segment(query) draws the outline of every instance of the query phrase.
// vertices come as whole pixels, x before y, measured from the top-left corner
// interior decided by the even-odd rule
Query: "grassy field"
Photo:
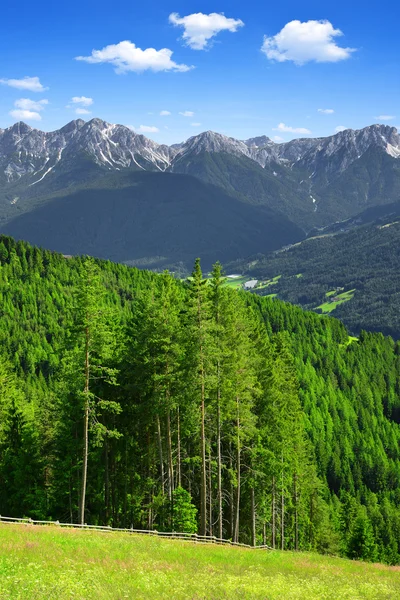
[[[245,276],[239,276],[241,277],[231,278],[226,278],[224,282],[224,286],[232,288],[240,288],[245,282],[250,280],[252,278]]]
[[[336,293],[335,291],[331,291],[326,293],[326,297],[330,297],[335,298],[335,300],[329,301],[322,304],[316,308],[321,310],[324,313],[329,313],[336,309],[337,306],[343,303],[352,299],[356,290],[352,289],[342,293],[335,295]]]
[[[257,287],[257,289],[261,289],[266,288],[270,286],[278,284],[279,280],[282,276],[280,275],[277,276],[271,279],[261,282]]]
[[[199,545],[188,542],[170,541],[146,536],[71,530],[58,528],[0,524],[0,599],[120,599],[124,598],[139,599],[159,598],[170,599],[246,599],[257,598],[267,600],[357,600],[361,599],[382,600],[400,598],[400,568],[358,562],[306,553],[297,553]]]

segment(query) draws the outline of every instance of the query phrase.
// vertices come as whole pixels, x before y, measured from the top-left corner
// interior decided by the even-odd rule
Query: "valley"
[[[265,256],[255,256],[243,261],[237,261],[226,266],[228,274],[233,270],[246,279],[272,280],[277,274],[281,275],[274,286],[274,293],[283,300],[297,304],[309,310],[330,314],[342,320],[356,336],[361,330],[380,331],[399,340],[400,336],[400,321],[398,316],[400,312],[400,253],[400,203],[387,206],[384,217],[384,206],[377,211],[368,211],[358,216],[352,225],[344,223],[336,227],[337,232],[318,236],[307,239],[284,250],[271,253]],[[262,295],[270,292],[258,287],[254,291]]]

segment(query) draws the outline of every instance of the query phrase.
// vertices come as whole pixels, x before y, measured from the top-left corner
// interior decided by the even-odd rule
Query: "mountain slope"
[[[400,203],[389,206],[388,210],[391,214],[371,224],[363,225],[348,232],[316,238],[311,238],[285,251],[274,253],[264,257],[257,257],[242,267],[249,277],[268,281],[280,274],[280,278],[260,291],[263,294],[277,294],[279,298],[300,305],[305,308],[328,312],[343,320],[353,334],[359,334],[361,329],[380,331],[392,336],[396,339],[400,338]],[[354,221],[365,222],[370,214],[373,218],[377,209],[362,214]],[[230,267],[237,272],[241,265],[235,264]],[[342,293],[355,290],[346,296]]]
[[[242,141],[209,131],[192,137],[184,143],[169,147],[150,140],[126,127],[93,118],[89,123],[76,119],[58,131],[46,133],[20,123],[0,132],[0,231],[70,253],[85,251],[117,260],[151,260],[161,256],[153,264],[190,263],[194,254],[201,253],[207,262],[213,257],[228,261],[267,251],[299,240],[308,232],[357,215],[361,210],[400,201],[400,137],[395,128],[375,124],[358,131],[347,130],[326,138],[297,139],[278,145],[265,136]],[[146,239],[143,227],[131,231],[126,222],[145,223],[151,220],[153,240]],[[166,184],[163,191],[151,175],[161,175],[172,172],[176,179],[159,179]],[[182,209],[172,209],[175,199]],[[127,197],[137,204],[126,204]],[[211,193],[205,184],[214,186]],[[203,224],[201,237],[199,223]],[[111,231],[106,235],[106,225]]]
[[[174,172],[189,173],[209,182],[216,183],[246,202],[267,205],[286,214],[289,218],[306,230],[351,217],[367,207],[400,200],[400,138],[395,127],[374,125],[358,131],[348,130],[326,138],[292,140],[288,143],[276,144],[264,136],[242,142],[211,132],[206,132],[190,139],[181,146],[170,167]]]
[[[131,264],[146,265],[156,268],[182,263],[186,269],[190,269],[196,256],[201,256],[206,267],[218,260],[229,261],[243,255],[279,248],[281,244],[300,240],[304,237],[303,232],[286,218],[263,206],[244,204],[217,187],[203,183],[193,177],[168,173],[131,172],[103,178],[98,186],[74,191],[64,196],[49,197],[44,204],[9,221],[2,229],[3,233],[67,254],[88,254]]]
[[[288,169],[277,163],[262,168],[258,163],[245,156],[240,157],[224,152],[213,153],[205,151],[188,157],[181,158],[177,156],[172,167],[173,172],[190,174],[204,181],[217,185],[244,202],[257,205],[264,205],[282,213],[299,226],[306,228],[309,223],[313,222],[314,205],[311,198],[299,185],[297,180]]]
[[[73,121],[58,131],[45,133],[20,123],[0,132],[0,201],[3,205],[0,210],[0,217],[7,218],[7,207],[25,203],[25,210],[35,203],[35,198],[46,196],[48,186],[52,193],[67,183],[83,185],[107,171],[120,172],[126,170],[169,171],[194,175],[206,182],[218,185],[245,202],[264,204],[285,214],[299,225],[308,230],[315,226],[324,226],[337,219],[344,219],[354,215],[362,208],[376,204],[399,200],[399,179],[400,137],[395,128],[384,125],[373,125],[358,131],[347,130],[326,138],[297,139],[286,143],[276,144],[265,136],[242,141],[209,131],[192,137],[184,143],[169,147],[152,141],[122,125],[110,124],[100,119],[93,119],[86,123],[81,120]],[[369,171],[373,172],[374,184],[366,193],[359,181]]]

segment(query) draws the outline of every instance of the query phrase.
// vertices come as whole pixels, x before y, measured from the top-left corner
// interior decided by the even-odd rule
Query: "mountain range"
[[[363,210],[400,200],[400,137],[396,128],[385,125],[373,125],[357,131],[347,130],[325,138],[304,138],[278,144],[265,136],[239,140],[209,131],[193,136],[183,143],[170,146],[160,145],[125,126],[111,124],[96,118],[86,122],[78,118],[55,132],[43,132],[20,122],[0,132],[0,232],[69,254],[88,253],[132,264],[145,264],[157,268],[182,263],[184,269],[197,254],[205,257],[207,265],[217,259],[229,261],[258,252],[264,253],[303,239],[311,232],[355,216]]]

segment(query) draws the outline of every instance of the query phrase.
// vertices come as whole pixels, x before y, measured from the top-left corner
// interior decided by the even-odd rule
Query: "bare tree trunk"
[[[218,515],[218,534],[219,538],[223,538],[223,514],[222,491],[222,467],[221,444],[221,418],[220,397],[220,393],[219,382],[218,385],[217,412],[217,487]],[[219,378],[219,364],[218,366],[218,380]]]
[[[310,518],[309,537],[309,541],[312,545],[313,541],[313,529],[314,509],[314,493],[311,494],[310,503]]]
[[[252,534],[252,546],[256,546],[256,524],[255,503],[255,493],[253,485],[251,488],[251,514]]]
[[[283,459],[283,452],[282,454],[282,460],[281,483],[281,550],[284,550],[285,544],[285,505],[284,482]]]
[[[272,548],[274,548],[275,550],[276,544],[276,516],[275,495],[276,494],[275,487],[275,476],[273,476],[272,481]]]
[[[266,524],[264,520],[263,527],[263,545],[266,546],[267,542],[266,528]]]
[[[109,470],[109,462],[108,443],[108,439],[106,435],[105,440],[105,444],[104,448],[105,456],[105,522],[108,526],[109,522],[109,507],[110,493]]]
[[[188,469],[188,473],[187,477],[188,481],[188,491],[191,496],[192,494],[192,468],[190,462],[189,463],[187,469]],[[191,452],[192,450],[190,442],[189,441],[187,448],[187,456],[191,456]]]
[[[207,485],[206,462],[206,449],[205,426],[205,378],[203,358],[203,350],[201,347],[201,423],[201,472],[200,495],[200,535],[206,535],[207,527]]]
[[[151,492],[149,496],[150,496],[149,508],[148,513],[148,519],[147,528],[148,530],[152,530],[153,526],[153,509],[152,505],[153,501],[153,492]]]
[[[153,494],[152,490],[149,490],[148,497],[148,512],[146,529],[151,530],[152,528],[152,508]],[[147,476],[150,480],[151,472],[151,456],[150,452],[151,444],[150,435],[150,431],[148,428],[147,433]],[[134,496],[133,491],[133,485],[132,488],[132,497]]]
[[[177,412],[177,486],[181,488],[181,447],[180,426],[180,414],[179,407],[178,405]]]
[[[172,496],[174,489],[174,472],[172,450],[171,428],[170,417],[170,411],[168,407],[167,412],[166,420],[167,430],[167,439],[168,461],[168,496],[170,501],[172,501]]]
[[[124,526],[126,529],[127,525],[127,496],[128,482],[127,453],[128,455],[127,446],[127,441],[125,437],[125,448],[124,481],[124,490],[123,511],[123,520]]]
[[[232,481],[231,479],[230,488],[230,537],[233,542],[234,536],[234,490]],[[232,473],[233,466],[232,455],[232,450],[231,443],[229,443],[229,460],[230,472]]]
[[[160,470],[161,482],[162,495],[164,496],[165,492],[165,478],[164,469],[163,452],[162,445],[161,428],[159,415],[157,414],[156,420],[157,428],[157,435],[159,455]]]
[[[74,522],[73,519],[72,496],[72,487],[71,474],[69,477],[69,505],[70,519],[70,523],[72,524]]]
[[[213,534],[213,516],[212,495],[212,469],[211,454],[211,450],[209,447],[209,455],[208,459],[209,469],[208,488],[209,502],[209,535],[212,536]]]
[[[297,484],[297,473],[295,473],[294,478],[294,495],[295,515],[295,542],[294,547],[295,545],[295,550],[298,551],[298,505]]]
[[[85,505],[87,481],[88,455],[89,418],[89,389],[90,371],[89,348],[89,344],[90,336],[89,327],[85,327],[85,375],[84,398],[85,398],[84,405],[84,421],[83,444],[83,459],[82,472],[81,493],[79,511],[79,522],[83,525],[85,521]]]
[[[116,469],[115,456],[113,451],[113,447],[111,444],[110,456],[110,460],[111,470],[110,468],[111,476],[111,484],[110,488],[111,494],[111,503],[112,525],[116,526],[117,521],[118,517],[117,507],[119,504],[119,498],[118,491],[116,485]]]
[[[237,542],[239,541],[239,534],[240,512],[241,483],[241,453],[240,430],[239,400],[238,396],[236,399],[237,411],[237,452],[236,456],[237,468],[237,474],[236,507],[235,524],[234,541]]]

